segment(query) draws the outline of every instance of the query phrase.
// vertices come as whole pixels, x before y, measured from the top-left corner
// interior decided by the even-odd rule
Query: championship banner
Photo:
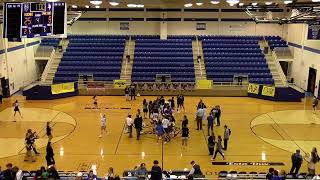
[[[126,80],[114,80],[114,88],[117,89],[125,89],[126,87]]]
[[[212,89],[213,84],[212,80],[197,80],[196,83],[196,88],[199,89]]]
[[[263,86],[262,93],[261,94],[265,96],[267,96],[274,97],[275,93],[275,87],[273,86]]]
[[[260,85],[256,84],[249,83],[248,88],[248,93],[255,94],[259,94],[259,86]]]
[[[52,94],[59,94],[73,92],[75,91],[74,84],[72,81],[71,83],[67,83],[55,84],[51,85],[51,90]]]

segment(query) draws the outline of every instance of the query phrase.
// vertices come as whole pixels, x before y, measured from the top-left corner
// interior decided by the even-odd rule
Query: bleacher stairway
[[[130,39],[131,40],[126,40],[126,43],[124,52],[122,62],[121,72],[120,77],[121,80],[126,80],[127,84],[131,84],[132,66],[133,66],[134,56],[135,45],[135,41]],[[130,56],[130,60],[128,61],[129,60],[125,57],[128,55]]]
[[[192,47],[194,63],[195,79],[196,80],[206,80],[206,73],[204,59],[203,51],[202,46],[202,42],[197,39],[192,41]],[[198,56],[201,56],[201,58],[200,62],[198,62]]]
[[[271,49],[268,45],[267,41],[265,40],[263,40],[259,42],[261,49],[264,49],[266,46],[268,49],[268,53],[266,54],[264,54],[269,68],[271,73],[274,80],[274,83],[276,87],[288,87],[288,84],[285,79],[285,76],[281,68],[280,66],[279,68],[279,62],[276,61],[278,60],[273,58]]]
[[[54,77],[56,72],[57,72],[58,67],[64,52],[68,46],[69,42],[67,39],[63,39],[65,40],[61,40],[60,44],[62,45],[62,52],[56,51],[52,58],[52,59],[49,60],[42,75],[41,80],[41,84],[47,85],[51,85],[53,82]]]

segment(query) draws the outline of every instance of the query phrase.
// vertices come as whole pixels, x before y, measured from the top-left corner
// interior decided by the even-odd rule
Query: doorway
[[[286,77],[288,76],[288,66],[289,66],[287,61],[279,61],[281,67]]]
[[[308,81],[307,91],[312,93],[313,95],[314,93],[314,92],[316,84],[316,78],[317,70],[313,68],[309,68],[309,72]]]

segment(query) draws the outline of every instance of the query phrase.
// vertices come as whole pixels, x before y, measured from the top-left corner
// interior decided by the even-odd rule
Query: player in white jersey
[[[101,138],[105,132],[106,133],[107,133],[106,126],[106,115],[104,114],[100,114],[101,118],[100,118],[101,132],[99,136],[99,138]]]

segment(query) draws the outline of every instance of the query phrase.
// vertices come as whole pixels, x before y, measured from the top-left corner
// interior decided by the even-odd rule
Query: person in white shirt
[[[169,142],[170,140],[170,135],[168,129],[169,125],[170,127],[170,122],[167,117],[166,115],[162,121],[162,125],[165,133],[165,143]]]
[[[311,156],[308,154],[307,155],[306,160],[308,163],[308,174],[311,175],[315,175],[316,162],[317,164],[320,160],[318,153],[317,154],[317,149],[315,147],[312,149]]]
[[[106,133],[107,133],[106,126],[106,115],[104,114],[100,114],[101,118],[100,118],[101,132],[99,136],[99,138],[101,138],[105,132]]]
[[[126,123],[128,130],[129,138],[132,138],[132,132],[133,120],[131,115],[129,114],[127,118],[126,119]]]

